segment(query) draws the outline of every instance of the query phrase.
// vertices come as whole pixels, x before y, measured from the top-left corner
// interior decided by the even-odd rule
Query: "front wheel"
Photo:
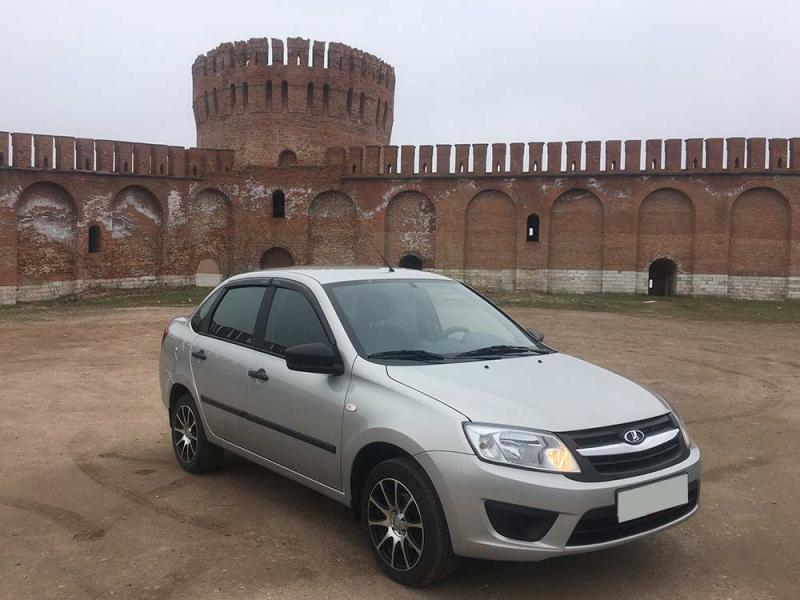
[[[187,393],[177,399],[171,413],[170,421],[172,446],[179,465],[185,470],[191,473],[201,473],[215,468],[221,464],[223,456],[223,449],[210,443],[206,437],[201,419],[194,401],[191,395]]]
[[[435,489],[420,466],[410,458],[396,458],[378,464],[370,473],[363,491],[362,510],[371,549],[383,571],[390,577],[402,584],[415,587],[421,587],[445,579],[457,567],[458,559],[453,552],[445,518]]]

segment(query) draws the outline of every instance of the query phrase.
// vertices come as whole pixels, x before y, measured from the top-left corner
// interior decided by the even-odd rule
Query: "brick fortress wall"
[[[96,286],[134,287],[155,284],[212,283],[227,275],[266,266],[297,264],[380,264],[372,241],[394,264],[412,257],[424,266],[484,287],[541,291],[647,293],[651,264],[665,258],[677,267],[674,293],[760,299],[800,298],[800,138],[767,140],[762,138],[690,139],[413,146],[388,146],[393,114],[394,72],[378,59],[337,44],[322,45],[291,37],[284,50],[280,40],[225,44],[194,62],[195,108],[200,143],[223,147],[219,150],[0,132],[0,303],[51,298]],[[265,75],[274,83],[288,81],[288,109],[249,110],[266,98]],[[218,111],[205,120],[205,91],[216,81]],[[260,80],[264,93],[258,101],[252,87]],[[285,149],[295,153],[296,160],[278,160]],[[320,91],[329,84],[327,114]],[[354,89],[348,115],[347,90]]]

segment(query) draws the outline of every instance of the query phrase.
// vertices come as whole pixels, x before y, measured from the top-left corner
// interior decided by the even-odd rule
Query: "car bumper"
[[[585,545],[573,545],[568,543],[582,516],[593,509],[616,507],[616,491],[685,473],[690,485],[699,485],[700,455],[698,448],[693,445],[687,458],[678,464],[645,475],[602,482],[579,482],[561,475],[514,468],[483,462],[474,455],[451,452],[427,452],[415,456],[431,478],[439,494],[448,523],[454,551],[459,555],[474,558],[499,560],[535,561],[559,555],[587,552],[612,547],[653,534],[688,519],[697,511],[698,505],[687,507],[672,519],[669,515],[651,528],[611,540]],[[540,540],[531,542],[512,539],[499,534],[490,523],[484,503],[489,500],[558,513],[554,523]]]

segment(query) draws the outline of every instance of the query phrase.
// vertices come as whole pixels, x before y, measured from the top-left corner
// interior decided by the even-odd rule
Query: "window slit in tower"
[[[615,171],[617,168],[616,160],[612,160],[611,162],[610,169],[611,171]]]
[[[216,114],[218,114],[219,109],[218,104],[217,89],[213,87],[212,93],[214,112]]]
[[[281,85],[281,108],[284,110],[288,108],[288,81],[283,81]]]
[[[777,168],[782,168],[783,166],[783,162],[781,157],[780,156],[777,160]],[[2,162],[1,159],[0,162]]]
[[[539,170],[539,166],[538,161],[534,161],[533,163],[532,170],[534,172],[538,172]]]
[[[44,168],[48,168],[49,166],[49,161],[47,156],[44,156],[43,161],[43,166]]]
[[[698,162],[697,158],[694,158],[692,163],[692,167],[693,169],[697,169],[698,167]]]
[[[235,84],[232,83],[230,86],[230,104],[232,108],[235,107],[236,101],[236,88]]]
[[[90,159],[87,158],[85,161],[85,170],[91,170],[91,164]]]
[[[267,110],[271,110],[273,105],[272,81],[267,81],[265,87],[265,103]]]
[[[249,87],[247,82],[244,82],[242,86],[242,96],[243,106],[247,107],[249,103]]]
[[[366,100],[365,93],[361,92],[359,99],[359,120],[363,122],[364,119],[365,109]]]
[[[739,168],[740,164],[739,158],[737,156],[735,159],[734,166],[737,170]]]
[[[205,114],[206,118],[208,118],[210,111],[209,104],[208,93],[206,90],[204,93],[204,102]]]
[[[314,86],[312,81],[307,84],[307,91],[306,108],[308,112],[312,112],[313,108],[314,94]]]
[[[329,110],[330,100],[330,87],[328,83],[323,86],[323,111],[327,114]]]
[[[351,87],[351,89],[349,89],[347,95],[346,110],[348,115],[352,114],[353,91]]]

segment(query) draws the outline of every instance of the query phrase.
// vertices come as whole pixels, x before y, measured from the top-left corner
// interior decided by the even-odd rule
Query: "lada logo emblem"
[[[632,445],[637,445],[643,442],[645,438],[645,434],[639,430],[630,430],[625,433],[623,437],[626,442]]]

